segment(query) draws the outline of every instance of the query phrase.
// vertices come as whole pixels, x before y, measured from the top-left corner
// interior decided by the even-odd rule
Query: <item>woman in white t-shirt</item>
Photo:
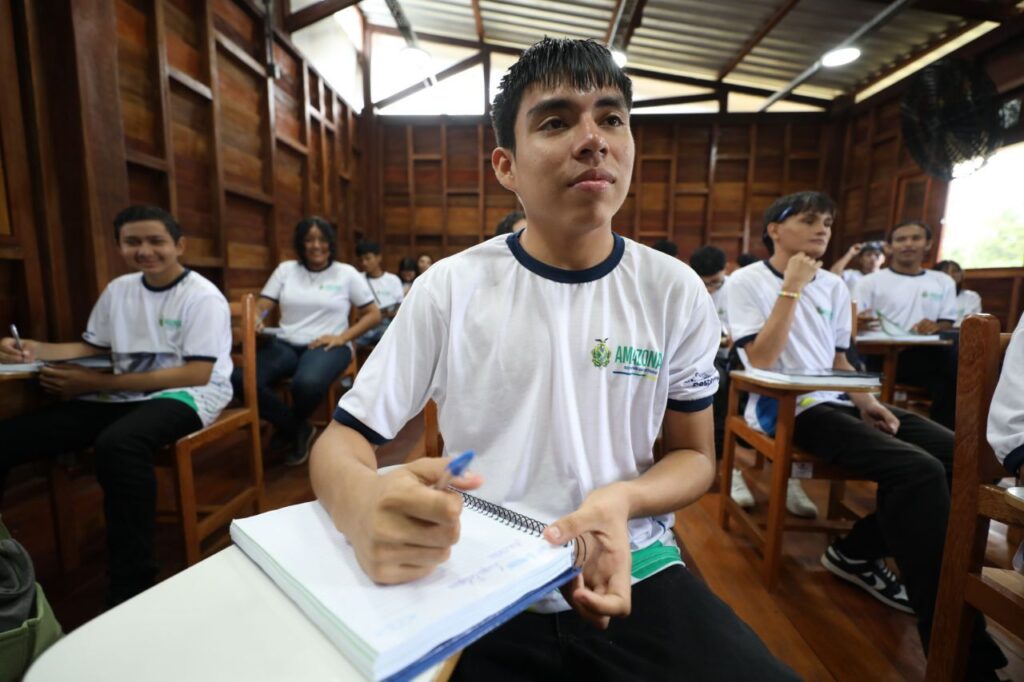
[[[274,424],[276,446],[290,448],[285,462],[295,466],[306,461],[316,431],[307,421],[340,373],[350,364],[352,356],[350,342],[378,323],[382,317],[365,278],[354,267],[335,261],[336,233],[327,220],[315,216],[302,219],[295,227],[293,246],[299,260],[284,261],[274,271],[261,292],[258,303],[260,331],[270,338],[257,351],[257,381],[260,416]],[[285,378],[291,378],[291,407],[282,400],[274,385]],[[280,326],[272,333],[261,322],[278,305],[280,309]],[[353,306],[363,311],[359,321],[349,328],[349,312]],[[231,378],[237,395],[242,391],[242,374],[237,369]]]
[[[954,280],[956,287],[956,301],[957,315],[953,326],[958,329],[967,315],[982,312],[982,301],[980,295],[975,291],[963,289],[964,271],[956,261],[944,260],[935,264],[933,269],[945,273]]]

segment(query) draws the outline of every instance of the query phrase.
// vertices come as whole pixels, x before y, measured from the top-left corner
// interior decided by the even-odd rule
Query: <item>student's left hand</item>
[[[39,382],[47,392],[56,394],[63,399],[69,399],[83,394],[95,392],[103,389],[105,380],[112,376],[110,373],[87,369],[79,367],[59,367],[51,365],[41,367]]]
[[[897,433],[900,423],[898,418],[884,405],[876,400],[874,400],[860,410],[862,418],[869,425],[891,435],[895,435]]]
[[[345,345],[346,341],[343,340],[341,335],[323,335],[309,344],[310,349],[322,348],[326,351]]]
[[[910,331],[917,334],[926,335],[936,334],[940,329],[940,325],[935,321],[924,319],[913,326]]]
[[[631,554],[627,524],[628,520],[628,501],[614,484],[593,491],[576,511],[550,524],[544,532],[545,539],[554,544],[564,544],[576,538],[585,545],[585,558],[582,546],[579,554],[584,560],[582,573],[562,587],[563,596],[582,617],[600,629],[606,629],[612,617],[624,617],[629,615],[631,608]]]

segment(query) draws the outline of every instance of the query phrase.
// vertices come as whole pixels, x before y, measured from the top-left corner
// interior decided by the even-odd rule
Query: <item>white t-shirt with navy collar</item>
[[[719,381],[713,362],[720,340],[720,327],[712,302],[700,278],[681,261],[615,234],[612,254],[599,265],[580,271],[561,270],[533,259],[519,244],[520,233],[499,236],[438,262],[418,278],[390,327],[360,372],[352,389],[341,398],[334,417],[378,444],[393,437],[431,398],[438,404],[439,424],[448,454],[476,450],[472,467],[486,481],[475,495],[546,523],[575,511],[591,491],[611,483],[638,477],[654,464],[652,449],[666,410],[698,411],[710,407]],[[632,548],[636,551],[671,540],[672,514],[629,521]],[[566,607],[563,603],[540,607],[551,611]]]
[[[921,320],[956,322],[957,315],[955,281],[944,273],[933,270],[922,270],[915,275],[902,274],[890,269],[884,269],[864,277],[855,287],[854,296],[860,311],[870,310],[881,314],[883,330],[895,334],[908,331]],[[895,328],[888,330],[885,323],[892,323]]]
[[[339,334],[348,328],[349,313],[352,306],[360,308],[374,302],[374,296],[364,276],[350,265],[334,261],[324,270],[310,271],[298,261],[283,261],[274,271],[261,292],[260,296],[276,302],[280,307],[280,339],[294,345],[305,346],[321,336]]]
[[[90,315],[83,340],[90,345],[110,351],[115,374],[139,373],[179,367],[193,360],[213,362],[213,368],[209,382],[205,385],[161,390],[148,393],[129,391],[108,392],[85,395],[80,399],[105,402],[130,402],[161,398],[174,399],[186,403],[196,411],[204,425],[212,423],[232,398],[233,390],[230,380],[233,367],[230,355],[232,342],[230,309],[224,296],[211,282],[197,273],[186,270],[176,280],[163,287],[155,288],[146,283],[141,273],[126,274],[111,281],[100,296]]]
[[[840,277],[821,268],[801,292],[784,349],[774,364],[768,369],[778,371],[793,371],[803,369],[825,370],[833,368],[836,352],[844,352],[849,348],[852,322],[852,313],[848,289]],[[783,275],[766,260],[743,268],[733,273],[729,281],[728,304],[729,329],[736,345],[741,347],[754,340],[766,323],[782,291]],[[751,393],[744,417],[752,427],[770,434],[775,432],[778,401]],[[840,393],[832,391],[815,391],[798,396],[796,403],[797,415],[822,402],[850,404]]]

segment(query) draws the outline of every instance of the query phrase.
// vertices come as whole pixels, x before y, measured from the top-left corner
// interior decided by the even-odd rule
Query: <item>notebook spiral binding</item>
[[[464,501],[464,506],[510,527],[536,537],[542,536],[544,530],[548,525],[537,520],[470,494],[455,488],[448,488],[453,491],[460,494]],[[573,549],[574,565],[580,567],[586,560],[587,550],[585,541],[581,538],[574,538],[571,542]]]

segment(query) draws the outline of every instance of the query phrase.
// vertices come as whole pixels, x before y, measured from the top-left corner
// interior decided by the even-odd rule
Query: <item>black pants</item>
[[[858,521],[847,537],[840,541],[839,550],[854,559],[874,559],[890,556],[895,559],[912,605],[918,617],[919,634],[927,652],[950,506],[949,486],[953,457],[953,432],[929,420],[895,407],[888,407],[901,422],[895,437],[867,425],[854,407],[820,403],[796,417],[794,442],[807,451],[878,483],[876,512]],[[971,651],[974,670],[999,668],[1006,664],[1005,658],[985,632],[980,618]]]
[[[958,345],[946,346],[908,348],[899,354],[896,377],[897,382],[925,388],[929,393],[932,403],[929,414],[932,420],[952,430],[955,426],[956,385],[958,366]],[[878,356],[868,356],[867,366],[872,371],[880,371],[882,367],[882,358]]]
[[[456,681],[500,680],[641,680],[645,682],[689,680],[767,681],[800,679],[795,673],[771,654],[754,632],[723,602],[682,566],[671,567],[633,586],[631,616],[612,620],[608,630],[600,631],[570,611],[556,614],[523,613],[464,650],[451,680]]]
[[[107,526],[110,585],[109,602],[118,603],[154,584],[157,570],[153,552],[153,538],[155,522],[156,486],[153,458],[159,448],[201,428],[202,424],[196,411],[181,401],[170,399],[156,399],[147,401],[127,403],[104,403],[84,401],[69,401],[0,423],[0,476],[4,476],[11,467],[40,458],[94,447],[97,478],[104,492],[104,508]]]

